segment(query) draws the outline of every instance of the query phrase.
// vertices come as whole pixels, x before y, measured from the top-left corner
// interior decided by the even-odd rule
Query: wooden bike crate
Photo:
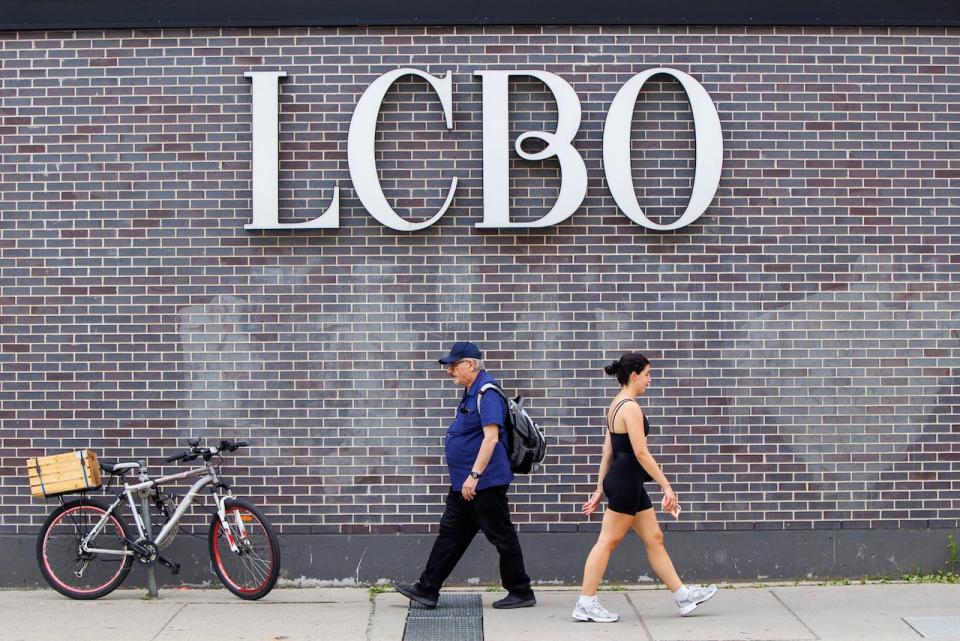
[[[26,462],[32,495],[36,497],[50,497],[73,492],[81,492],[101,486],[100,469],[96,454],[91,448],[62,454],[27,459]]]

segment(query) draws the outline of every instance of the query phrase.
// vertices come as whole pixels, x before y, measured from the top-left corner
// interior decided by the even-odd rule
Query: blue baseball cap
[[[471,342],[465,341],[461,341],[453,344],[448,355],[440,358],[439,362],[444,365],[449,365],[463,359],[467,358],[482,359],[482,353],[478,347]]]

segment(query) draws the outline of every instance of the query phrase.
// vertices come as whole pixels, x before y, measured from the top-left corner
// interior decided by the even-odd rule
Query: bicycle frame
[[[136,554],[131,549],[113,550],[88,547],[87,543],[98,536],[108,520],[125,498],[134,516],[135,523],[140,540],[147,539],[143,520],[133,495],[145,492],[155,486],[196,476],[201,476],[179,503],[175,511],[152,542],[159,547],[165,542],[178,525],[181,518],[201,490],[212,483],[221,483],[218,475],[213,465],[208,462],[204,467],[199,467],[179,473],[151,480],[142,470],[139,476],[140,483],[132,484],[124,483],[123,493],[112,504],[94,527],[80,543],[80,550],[86,553],[121,556],[130,556]],[[231,550],[236,553],[239,548],[226,517],[225,501],[233,496],[229,489],[224,493],[216,493],[214,497],[217,505],[217,514],[224,528]],[[246,540],[246,532],[239,518],[237,524],[241,540]]]

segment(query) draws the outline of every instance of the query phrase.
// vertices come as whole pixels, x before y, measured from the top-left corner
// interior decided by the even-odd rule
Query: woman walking
[[[716,594],[716,586],[683,585],[664,546],[663,536],[650,499],[643,486],[644,481],[655,480],[664,492],[662,508],[677,517],[680,509],[676,494],[646,445],[650,426],[636,398],[645,392],[651,381],[650,362],[641,354],[632,351],[606,367],[604,372],[615,377],[622,387],[607,409],[607,423],[597,489],[581,507],[587,517],[596,510],[605,494],[608,500],[599,537],[586,560],[581,595],[572,615],[576,621],[616,622],[620,614],[610,612],[600,605],[596,594],[611,555],[629,530],[633,529],[643,540],[651,568],[672,592],[680,615],[685,616]]]

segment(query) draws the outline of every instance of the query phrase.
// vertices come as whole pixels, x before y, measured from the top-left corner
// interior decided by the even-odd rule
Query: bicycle
[[[135,559],[144,564],[159,563],[177,574],[181,566],[161,556],[159,551],[173,540],[181,518],[203,488],[208,487],[216,502],[207,537],[211,563],[219,579],[230,592],[243,599],[260,599],[274,588],[280,572],[280,549],[274,530],[261,511],[246,501],[234,497],[228,484],[220,478],[219,467],[223,461],[222,453],[248,446],[246,442],[221,441],[218,446],[200,448],[198,439],[190,439],[188,451],[165,458],[167,462],[188,462],[203,457],[204,465],[184,472],[153,479],[146,472],[144,462],[100,463],[100,468],[111,475],[110,487],[115,477],[124,485],[111,505],[85,497],[62,503],[47,519],[38,535],[37,556],[43,578],[58,592],[73,599],[95,599],[110,593],[124,582]],[[134,501],[134,494],[148,497],[167,520],[152,541],[146,536],[144,521]],[[160,490],[161,484],[199,476],[171,515],[172,498]],[[128,524],[118,517],[119,508],[125,499],[135,517],[136,537],[132,537]],[[127,473],[137,473],[139,482],[128,484],[124,478]]]

